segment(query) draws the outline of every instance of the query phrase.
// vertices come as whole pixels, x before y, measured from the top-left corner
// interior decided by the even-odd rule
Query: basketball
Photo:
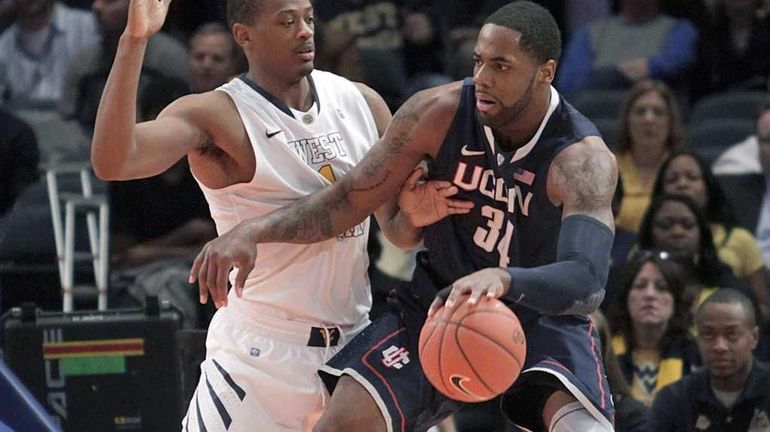
[[[455,400],[466,402],[480,402],[489,400],[507,390],[520,374],[526,355],[526,340],[518,318],[507,306],[497,299],[483,298],[472,307],[464,301],[450,314],[446,308],[440,309],[426,321],[421,331],[419,341],[419,356],[423,370],[430,383],[443,394]]]

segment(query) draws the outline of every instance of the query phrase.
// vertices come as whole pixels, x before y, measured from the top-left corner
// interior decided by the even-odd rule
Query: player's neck
[[[310,87],[309,81],[306,76],[301,77],[296,80],[288,81],[284,78],[280,79],[252,68],[247,74],[250,79],[271,95],[289,107],[301,111],[307,111],[313,105],[313,99]]]
[[[550,102],[550,87],[547,87],[547,95],[541,95],[534,97],[530,103],[515,119],[500,127],[494,129],[495,138],[499,146],[505,151],[513,151],[525,145],[534,137],[547,114]]]

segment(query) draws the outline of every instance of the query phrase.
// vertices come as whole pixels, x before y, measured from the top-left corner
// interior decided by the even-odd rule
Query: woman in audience
[[[688,313],[683,297],[685,281],[681,268],[666,252],[655,252],[644,250],[635,253],[625,266],[620,300],[610,315],[614,335],[612,345],[624,376],[631,385],[630,396],[648,406],[652,403],[657,390],[689,373],[693,365],[698,363],[697,349],[688,335]]]
[[[756,303],[756,297],[745,285],[742,281],[735,277],[731,269],[718,259],[709,224],[699,206],[689,197],[679,194],[664,194],[654,199],[643,219],[638,238],[640,249],[660,250],[667,251],[671,258],[682,266],[685,278],[685,299],[691,310],[699,305],[701,301],[720,287],[729,287],[739,289]]]
[[[766,271],[762,254],[757,245],[756,240],[750,232],[738,226],[731,208],[720,186],[708,166],[694,152],[678,151],[668,157],[662,166],[653,190],[653,198],[668,193],[676,193],[688,196],[700,207],[709,223],[718,258],[730,267],[735,275],[753,290],[762,310],[763,316],[768,319],[770,311],[770,297],[767,284]]]
[[[683,132],[677,105],[671,91],[663,82],[647,80],[638,83],[632,89],[623,109],[618,141],[618,168],[625,190],[621,208],[615,223],[619,227],[635,233],[638,229],[641,218],[649,204],[653,186],[659,167],[668,154],[683,145]]]

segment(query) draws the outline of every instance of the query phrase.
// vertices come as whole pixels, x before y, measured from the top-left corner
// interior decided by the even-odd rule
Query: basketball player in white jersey
[[[138,79],[148,38],[161,29],[171,0],[132,0],[128,19],[98,111],[91,158],[97,175],[106,180],[126,180],[158,175],[186,155],[193,173],[204,193],[220,236],[245,219],[265,214],[330,185],[359,161],[389,123],[390,113],[380,96],[370,89],[326,72],[313,71],[314,45],[313,9],[309,0],[228,0],[227,7],[234,36],[249,61],[249,72],[213,91],[182,97],[164,110],[155,121],[135,124]],[[328,396],[316,371],[369,322],[370,290],[366,275],[368,220],[339,236],[315,245],[272,244],[260,249],[260,260],[252,272],[214,273],[209,280],[199,280],[202,292],[229,279],[235,287],[228,297],[213,297],[218,310],[210,325],[200,383],[182,423],[183,431],[299,431],[311,429]],[[392,202],[378,212],[378,220],[389,237],[413,234],[403,229]]]

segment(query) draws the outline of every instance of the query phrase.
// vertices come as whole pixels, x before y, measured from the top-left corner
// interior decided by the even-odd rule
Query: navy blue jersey
[[[554,262],[563,208],[551,204],[546,192],[547,175],[551,162],[560,151],[586,137],[600,135],[594,125],[565,101],[560,100],[531,142],[516,151],[505,152],[488,136],[476,110],[475,86],[470,78],[465,80],[456,114],[436,158],[429,162],[429,179],[450,181],[461,190],[455,198],[474,202],[475,206],[469,214],[448,217],[424,229],[424,243],[427,249],[418,256],[412,291],[422,302],[431,300],[437,290],[474,271],[489,267],[534,267]],[[552,100],[556,101],[559,95],[552,89]]]

